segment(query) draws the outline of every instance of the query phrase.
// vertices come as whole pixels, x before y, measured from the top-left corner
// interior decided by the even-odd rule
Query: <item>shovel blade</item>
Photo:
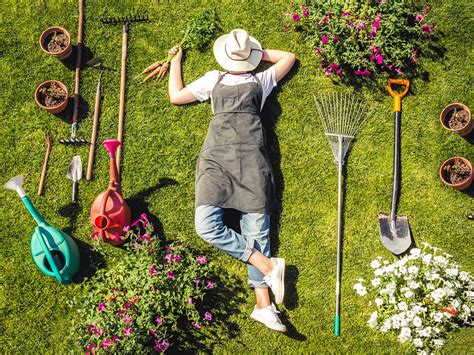
[[[378,215],[380,231],[380,239],[382,244],[390,251],[395,255],[399,255],[405,252],[411,246],[412,242],[410,230],[408,220],[406,216],[396,216],[395,226],[392,225],[390,215],[379,213]]]

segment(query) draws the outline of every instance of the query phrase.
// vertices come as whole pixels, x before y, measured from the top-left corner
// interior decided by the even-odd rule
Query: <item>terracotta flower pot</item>
[[[71,55],[72,51],[71,37],[67,30],[61,27],[50,27],[43,31],[39,40],[40,46],[42,50],[54,57],[59,58],[57,59],[63,60],[67,58]],[[60,50],[56,49],[48,48],[48,44],[51,40],[54,35],[61,36],[61,39],[66,41],[67,45],[62,49],[60,47]]]
[[[444,128],[450,131],[458,134],[463,137],[468,135],[472,130],[474,126],[469,108],[465,105],[461,103],[452,103],[445,107],[442,111],[440,115],[440,121]],[[453,112],[456,109],[458,113],[460,111],[466,111],[468,118],[467,123],[461,127],[455,128],[451,128],[449,125],[449,121]]]
[[[464,190],[468,188],[471,184],[473,179],[473,171],[471,162],[467,159],[462,157],[454,157],[447,160],[442,164],[440,168],[439,173],[440,178],[445,185],[452,187],[458,190]],[[468,178],[458,183],[452,183],[447,179],[447,173],[444,168],[448,165],[452,165],[457,158],[467,165],[470,170]]]
[[[66,109],[68,102],[68,90],[65,84],[59,81],[53,80],[49,80],[42,83],[36,88],[34,98],[35,96],[35,101],[38,106],[43,109],[53,114],[57,114],[62,112]],[[47,105],[44,99],[44,95],[42,93],[43,88],[48,88],[54,83],[63,90],[65,94],[64,100],[59,103],[55,105]]]

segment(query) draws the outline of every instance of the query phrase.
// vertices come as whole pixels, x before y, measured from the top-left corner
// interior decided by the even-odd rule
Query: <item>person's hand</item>
[[[182,58],[182,48],[180,45],[176,45],[169,50],[168,54],[175,56],[171,59],[171,62],[176,63],[180,63]]]

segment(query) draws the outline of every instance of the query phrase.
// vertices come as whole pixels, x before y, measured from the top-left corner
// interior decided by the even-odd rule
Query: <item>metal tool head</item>
[[[145,22],[149,21],[149,18],[147,14],[137,14],[135,15],[131,15],[119,17],[109,17],[101,18],[100,21],[105,24],[126,24],[134,22]]]
[[[380,233],[380,239],[382,244],[395,255],[400,255],[409,249],[412,244],[412,240],[407,216],[397,215],[392,221],[391,216],[383,213],[378,214]]]
[[[83,138],[77,137],[71,137],[69,138],[64,138],[59,140],[59,142],[62,144],[69,145],[80,144],[78,145],[85,144],[89,144],[91,143]]]
[[[66,174],[67,178],[75,182],[79,181],[82,177],[82,164],[81,159],[79,155],[75,155],[77,156],[74,156],[69,166]]]

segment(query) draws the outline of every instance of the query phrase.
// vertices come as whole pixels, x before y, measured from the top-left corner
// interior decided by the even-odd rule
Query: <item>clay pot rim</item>
[[[458,102],[453,102],[455,103],[451,103],[444,107],[440,114],[440,122],[443,127],[449,131],[456,133],[463,130],[464,129],[470,124],[470,120],[472,119],[470,110],[465,104]],[[467,111],[469,115],[469,119],[467,123],[463,126],[460,128],[456,129],[452,129],[447,125],[445,123],[445,119],[447,114],[455,108],[461,108],[466,111]]]
[[[39,39],[40,46],[43,51],[50,55],[52,55],[59,56],[67,51],[69,46],[68,46],[61,51],[56,53],[53,53],[49,51],[44,47],[44,43],[43,43],[46,37],[51,33],[58,30],[67,35],[69,39],[69,45],[72,45],[71,41],[71,37],[68,31],[62,27],[58,26],[51,26],[53,27],[49,27],[42,32]]]
[[[471,177],[473,174],[473,170],[471,162],[466,158],[457,156],[459,157],[453,157],[448,159],[444,161],[440,167],[439,171],[439,175],[442,182],[448,186],[453,187],[461,186],[463,184],[469,179],[469,177],[461,182],[457,184],[453,184],[448,182],[445,178],[443,173],[443,169],[446,164],[447,166],[447,163],[452,161],[456,159],[459,159],[469,166],[471,172],[470,175]]]
[[[36,103],[42,108],[48,110],[54,109],[57,108],[63,104],[65,100],[67,100],[69,93],[68,89],[65,84],[60,81],[52,79],[53,80],[49,80],[45,81],[38,85],[35,91],[35,95],[34,95]],[[66,99],[57,105],[53,106],[47,106],[43,105],[39,99],[39,90],[43,87],[51,83],[56,83],[65,91],[66,95]]]

